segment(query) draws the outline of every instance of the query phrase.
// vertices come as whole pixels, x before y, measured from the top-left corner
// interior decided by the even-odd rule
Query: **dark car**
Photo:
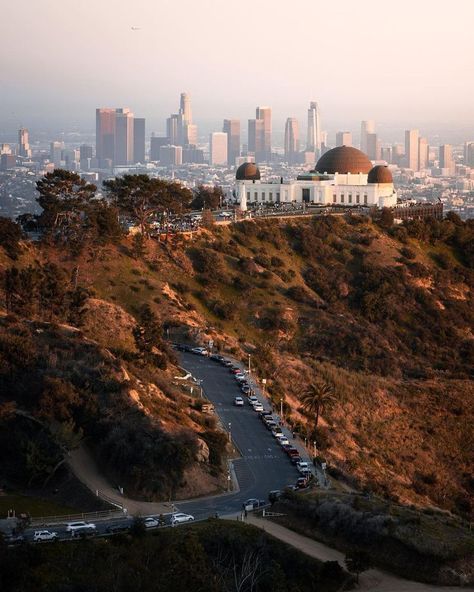
[[[4,541],[9,545],[20,544],[24,542],[25,541],[25,537],[21,534],[15,533],[11,533],[10,535],[6,535]]]
[[[224,359],[223,356],[222,356],[218,354],[211,354],[210,359],[221,363]]]
[[[106,532],[111,534],[115,534],[128,531],[130,528],[130,524],[126,523],[122,523],[118,524],[113,524],[106,527]]]
[[[299,489],[303,489],[308,487],[308,479],[305,477],[301,477],[297,479],[295,486]]]
[[[229,368],[233,366],[233,364],[230,360],[224,359],[223,359],[222,363],[224,366]]]
[[[176,344],[176,348],[178,351],[189,352],[193,349],[194,346],[189,345],[185,344]]]

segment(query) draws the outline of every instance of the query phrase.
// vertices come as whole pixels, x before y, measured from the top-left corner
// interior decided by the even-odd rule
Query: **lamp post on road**
[[[251,371],[251,355],[249,352],[248,357],[248,374],[250,377]]]
[[[317,445],[316,441],[313,441],[313,449],[314,457],[318,456],[317,455]]]
[[[231,434],[231,422],[229,422],[228,425],[229,441],[230,443],[232,439]]]
[[[281,396],[280,401],[280,418],[283,422],[283,399]]]

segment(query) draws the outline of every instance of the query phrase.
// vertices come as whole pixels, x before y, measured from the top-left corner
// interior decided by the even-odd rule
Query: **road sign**
[[[323,470],[326,470],[327,466],[327,464],[328,463],[325,462],[321,463],[321,466]]]
[[[208,343],[209,348],[212,349],[213,345],[214,345],[214,341],[213,340],[209,340]]]
[[[262,384],[264,384],[264,386],[267,382],[267,379],[263,378],[262,380]]]

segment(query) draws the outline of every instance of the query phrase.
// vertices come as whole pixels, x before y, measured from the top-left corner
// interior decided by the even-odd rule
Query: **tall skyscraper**
[[[184,136],[183,140],[185,145],[192,146],[197,146],[197,124],[187,123],[184,126]]]
[[[310,102],[310,107],[308,110],[307,142],[307,150],[311,152],[315,152],[317,157],[320,155],[321,147],[321,127],[319,106],[317,102]]]
[[[184,124],[188,124],[192,123],[192,113],[190,96],[186,93],[181,93],[180,98],[180,106],[179,113],[182,115]]]
[[[474,143],[473,141],[469,141],[464,143],[464,163],[465,165],[470,167],[474,167]]]
[[[418,164],[419,170],[427,169],[429,160],[429,147],[428,142],[426,138],[419,138],[418,147]]]
[[[285,128],[284,146],[285,156],[285,160],[290,164],[294,164],[297,162],[299,153],[299,126],[297,118],[287,118]]]
[[[352,145],[352,133],[348,131],[341,131],[336,133],[336,146],[346,146],[351,147]]]
[[[84,171],[88,171],[91,167],[91,161],[93,157],[93,149],[91,145],[82,144],[80,147],[80,169]]]
[[[166,133],[168,138],[171,145],[178,145],[180,139],[179,137],[180,133],[181,117],[177,114],[171,114],[169,118],[166,121]]]
[[[240,157],[240,120],[236,119],[225,119],[223,123],[223,132],[227,134],[227,141],[228,165],[235,166],[236,162],[236,158]]]
[[[63,143],[58,141],[54,141],[50,143],[50,161],[54,163],[55,168],[60,168],[61,166],[62,155],[62,151],[64,147]]]
[[[145,118],[135,118],[133,124],[133,163],[145,163]]]
[[[99,163],[99,167],[105,166],[105,161],[113,162],[115,154],[115,119],[116,113],[115,109],[109,108],[98,108],[96,111],[96,156]]]
[[[272,116],[270,107],[256,107],[256,120],[263,120],[262,139],[262,154],[258,156],[256,155],[257,160],[263,160],[270,161],[272,152]]]
[[[249,152],[255,155],[255,159],[257,162],[262,158],[263,150],[264,121],[261,119],[248,119],[248,152]]]
[[[134,138],[134,117],[132,112],[127,108],[121,108],[116,110],[115,133],[115,150],[114,165],[128,165],[134,162],[133,156]]]
[[[381,154],[380,147],[380,143],[377,137],[377,133],[368,133],[366,136],[366,153],[370,160],[380,160]]]
[[[442,169],[446,169],[447,174],[451,175],[454,174],[455,169],[455,165],[452,154],[452,146],[448,144],[440,145],[439,152],[439,167]]]
[[[19,143],[18,155],[24,157],[31,157],[31,150],[29,142],[29,133],[28,129],[24,128],[20,128],[18,132],[18,145]]]
[[[415,171],[419,171],[418,151],[419,135],[419,130],[416,129],[412,130],[405,130],[405,163],[407,168]]]
[[[361,122],[360,150],[366,154],[368,149],[367,142],[367,138],[368,134],[372,134],[375,133],[375,122],[372,120],[365,120]]]
[[[227,164],[227,146],[228,138],[227,133],[221,132],[214,132],[210,134],[210,164],[215,165],[223,165]]]

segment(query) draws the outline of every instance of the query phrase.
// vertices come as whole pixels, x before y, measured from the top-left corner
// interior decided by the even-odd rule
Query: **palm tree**
[[[314,415],[314,427],[317,428],[320,416],[326,407],[332,403],[335,399],[333,386],[322,379],[318,379],[317,381],[309,384],[305,390],[301,394],[300,399],[303,408],[312,415]]]

